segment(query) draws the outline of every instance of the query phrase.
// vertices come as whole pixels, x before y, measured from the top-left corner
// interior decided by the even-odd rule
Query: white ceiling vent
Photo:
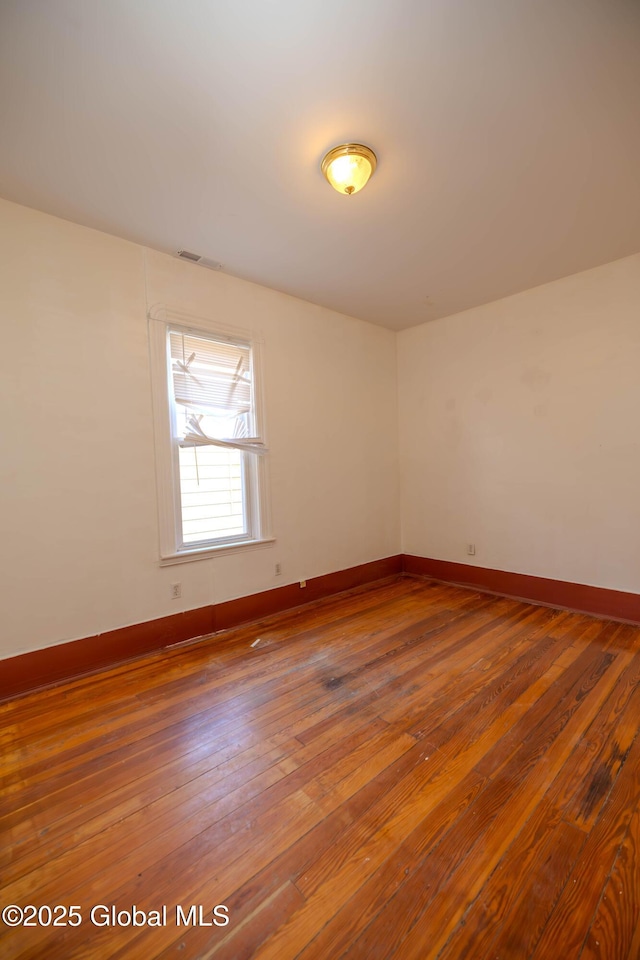
[[[219,270],[223,267],[221,263],[186,250],[178,250],[176,256],[181,259],[186,260],[190,262],[195,263],[213,270]]]

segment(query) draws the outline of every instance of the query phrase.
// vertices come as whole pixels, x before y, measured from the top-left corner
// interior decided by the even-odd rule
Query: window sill
[[[223,544],[202,549],[185,550],[178,553],[164,556],[159,559],[160,566],[166,566],[188,562],[196,561],[233,553],[244,549],[265,547],[275,543],[275,537]]]

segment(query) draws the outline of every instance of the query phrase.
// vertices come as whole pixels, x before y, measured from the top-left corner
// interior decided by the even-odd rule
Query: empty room
[[[2,405],[0,635],[0,956],[5,960],[388,960],[640,960],[640,3],[636,0],[393,0],[0,0],[0,393]]]

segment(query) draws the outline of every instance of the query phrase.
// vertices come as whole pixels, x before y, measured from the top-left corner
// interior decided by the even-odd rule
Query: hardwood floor
[[[194,644],[0,705],[3,787],[0,826],[3,837],[0,906],[43,907],[33,926],[12,928],[0,922],[0,957],[9,958],[191,958],[293,960],[472,958],[478,960],[640,959],[640,629],[401,576]],[[124,924],[136,909],[164,926],[104,924],[112,905]]]

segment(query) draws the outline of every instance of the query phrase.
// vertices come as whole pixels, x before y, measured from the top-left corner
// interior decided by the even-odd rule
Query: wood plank
[[[626,835],[621,845],[608,881],[600,900],[581,955],[582,960],[601,960],[604,956],[610,960],[624,960],[638,956],[636,931],[640,922],[640,902],[637,894],[640,889],[640,809],[636,806],[631,818]]]
[[[510,912],[508,923],[504,923],[489,946],[492,955],[510,957],[529,957],[534,950],[549,917],[566,883],[584,842],[584,834],[574,826],[561,821],[550,833],[543,844],[538,847],[534,868],[528,873]]]
[[[369,879],[412,829],[416,821],[411,817],[424,817],[441,798],[437,785],[448,793],[468,772],[478,755],[471,748],[467,753],[467,767],[460,760],[461,754],[456,753],[454,763],[448,768],[446,755],[439,752],[429,757],[429,766],[422,767],[421,774],[424,779],[418,780],[414,776],[405,796],[401,795],[402,783],[395,788],[382,805],[372,808],[367,817],[353,827],[349,841],[343,840],[339,848],[328,852],[296,882],[309,901],[307,905],[299,911],[286,928],[277,935],[264,951],[265,958],[276,957],[279,950],[285,955],[297,946],[301,930],[314,935],[329,921],[331,914],[342,908],[362,884]],[[395,949],[396,943],[385,943],[385,935],[396,937],[402,926],[402,919],[391,923],[383,909],[371,938],[366,940],[364,950],[370,949],[375,941],[378,950],[382,942],[389,951]],[[480,829],[486,817],[495,818],[495,809],[505,797],[501,792],[496,800],[484,803],[480,816],[476,810],[469,821],[475,830]],[[597,651],[586,662],[583,673],[593,666],[593,660],[599,657],[606,666],[610,663]],[[419,878],[416,884],[418,903],[422,904],[422,897],[425,884]],[[507,784],[509,794],[522,783],[519,775]],[[481,738],[475,744],[480,756],[484,749]],[[403,899],[403,919],[411,913]],[[457,823],[455,829],[456,840],[463,836]],[[592,682],[599,675],[592,671]],[[452,863],[454,853],[445,860]]]
[[[541,844],[548,844],[548,837],[557,830],[561,820],[566,818],[583,784],[589,782],[589,776],[598,756],[596,745],[600,743],[603,750],[607,747],[602,741],[603,730],[608,730],[612,742],[617,743],[621,737],[620,727],[626,724],[623,704],[635,712],[632,700],[636,699],[638,688],[634,686],[639,664],[634,660],[623,672],[582,739],[544,795],[540,803],[500,862],[474,902],[470,906],[442,953],[440,960],[451,960],[455,958],[485,954],[489,957],[498,930],[504,926],[513,926],[513,911],[531,877],[536,877]],[[579,823],[584,841],[589,824],[581,818]],[[575,817],[571,816],[570,823],[578,823]],[[604,797],[597,809],[599,814]]]
[[[3,788],[0,804],[1,901],[80,903],[86,916],[96,902],[148,910],[166,902],[171,914],[166,928],[58,928],[0,928],[2,960],[87,960],[196,958],[304,960],[349,957],[451,960],[535,955],[536,960],[565,960],[640,956],[640,886],[638,872],[640,770],[640,629],[417,579],[399,577],[226,632],[226,637],[170,650],[0,706]],[[174,905],[227,903],[231,920],[227,928],[178,927]]]
[[[583,944],[593,917],[635,810],[640,794],[640,737],[636,737],[621,775],[617,779],[599,818],[590,833],[565,889],[546,926],[534,955],[539,960],[551,957],[556,944],[561,941],[569,956],[577,956]],[[637,887],[632,895],[637,903]],[[616,915],[621,915],[616,907]]]

